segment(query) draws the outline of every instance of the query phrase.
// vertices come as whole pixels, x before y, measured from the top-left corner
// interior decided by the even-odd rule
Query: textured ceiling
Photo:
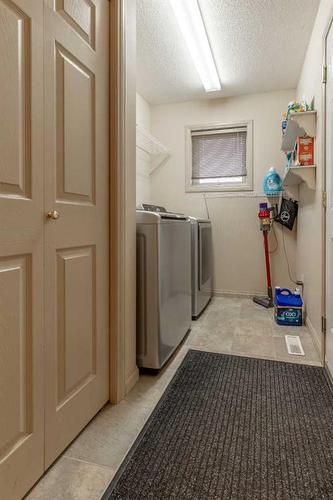
[[[152,104],[218,97],[292,88],[296,85],[320,0],[200,0],[201,8],[223,88],[220,93],[205,93],[168,0],[137,0],[137,91]]]

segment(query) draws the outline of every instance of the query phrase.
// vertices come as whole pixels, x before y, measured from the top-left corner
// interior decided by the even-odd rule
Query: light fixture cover
[[[209,42],[199,5],[197,0],[169,0],[173,9],[181,31],[184,37],[194,63],[201,79],[206,92],[216,91],[221,90],[221,84]]]

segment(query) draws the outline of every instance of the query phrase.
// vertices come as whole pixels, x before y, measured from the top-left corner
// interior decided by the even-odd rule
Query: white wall
[[[324,40],[324,35],[333,12],[333,0],[321,0],[317,16],[297,88],[297,98],[304,98],[309,102],[313,101],[314,107],[317,111],[317,129],[315,149],[315,160],[317,167],[316,190],[311,192],[305,185],[301,185],[300,192],[299,220],[297,254],[297,269],[298,279],[304,274],[305,290],[305,298],[308,324],[314,335],[318,345],[322,347],[321,321],[323,297],[322,291],[323,283],[323,256],[322,209],[321,194],[323,187],[323,170],[324,166],[322,153],[323,139],[322,125],[324,109],[322,77],[322,72]]]
[[[148,203],[151,201],[151,185],[149,173],[150,169],[150,159],[149,154],[136,146],[136,204],[145,202]],[[137,125],[149,133],[151,130],[151,109],[149,104],[138,92],[136,95],[136,121]]]
[[[246,293],[250,294],[264,292],[266,288],[262,239],[258,226],[257,215],[259,201],[267,201],[263,196],[262,179],[268,168],[273,164],[282,174],[284,166],[284,155],[280,152],[282,112],[286,110],[288,102],[295,98],[295,90],[282,91],[214,100],[210,100],[153,106],[151,110],[151,121],[152,133],[167,147],[171,154],[171,158],[151,175],[152,183],[151,194],[153,203],[164,205],[170,210],[202,217],[206,216],[204,201],[200,193],[185,193],[185,126],[194,124],[225,123],[253,120],[254,126],[254,192],[229,195],[219,193],[206,195],[213,227],[214,272],[216,292]],[[276,227],[279,244],[278,249],[271,257],[272,263],[273,285],[290,286],[281,238],[281,227]],[[296,237],[285,229],[287,247],[292,268],[295,270]],[[272,234],[271,247],[275,244]]]

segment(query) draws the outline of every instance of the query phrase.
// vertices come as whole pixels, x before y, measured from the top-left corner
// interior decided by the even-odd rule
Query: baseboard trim
[[[227,297],[238,298],[251,298],[255,296],[259,296],[264,297],[265,293],[261,291],[259,292],[253,292],[247,291],[243,292],[227,290],[223,290],[213,289],[212,294],[213,292],[213,296]]]
[[[308,315],[307,314],[305,321],[305,323],[309,330],[316,349],[321,359],[322,357],[322,352],[321,337],[316,330],[313,325]]]
[[[125,383],[125,394],[128,394],[134,386],[135,386],[139,379],[139,371],[137,367],[136,367],[134,371],[132,373],[127,379]]]

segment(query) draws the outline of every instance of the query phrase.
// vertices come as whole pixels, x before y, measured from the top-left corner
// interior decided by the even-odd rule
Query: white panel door
[[[42,326],[43,312],[43,131],[42,127],[43,99],[43,0],[0,0],[0,116],[1,120],[0,143],[0,498],[6,500],[21,498],[43,472],[44,467],[43,334]]]
[[[327,202],[326,225],[326,302],[327,325],[326,344],[325,348],[326,352],[326,362],[333,377],[333,29],[331,26],[327,39],[326,51],[327,57],[327,74],[326,97],[326,176]]]
[[[108,400],[109,359],[108,256],[108,168],[109,111],[108,82],[109,0],[45,0],[45,209],[50,218],[46,217],[45,246],[45,284],[46,382],[45,446],[46,466],[51,463]]]

